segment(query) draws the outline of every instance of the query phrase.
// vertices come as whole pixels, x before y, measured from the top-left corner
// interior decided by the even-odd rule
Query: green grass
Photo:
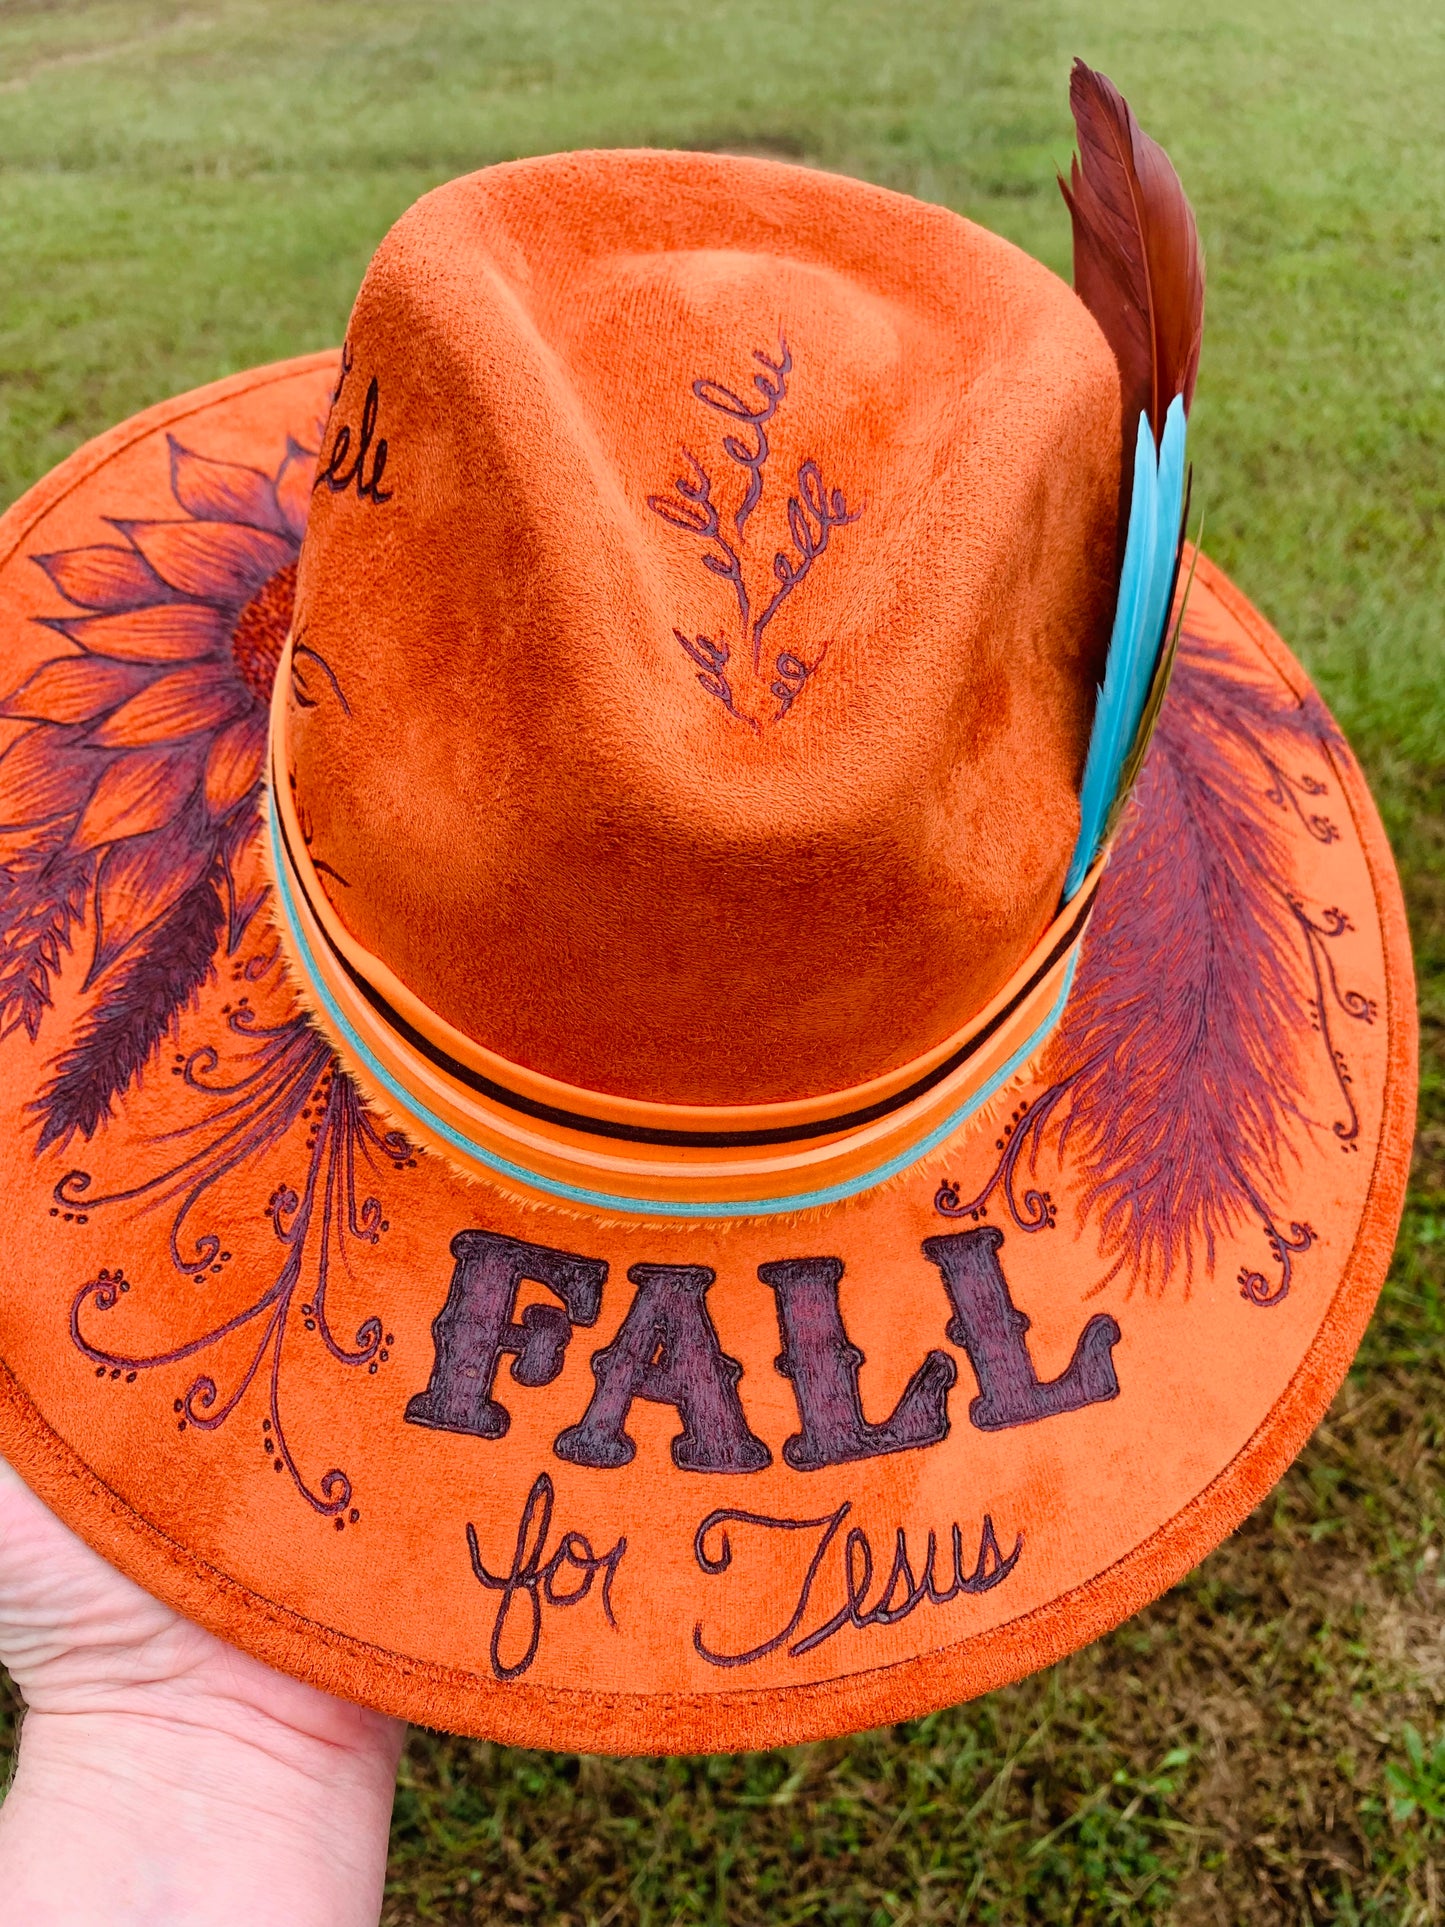
[[[1068,228],[1051,173],[1069,154],[1066,65],[1076,51],[1113,73],[1178,162],[1200,216],[1210,269],[1206,355],[1192,440],[1212,549],[1300,651],[1367,761],[1403,863],[1416,935],[1425,1040],[1422,1125],[1406,1233],[1379,1316],[1329,1420],[1269,1503],[1188,1581],[1109,1639],[1039,1679],[905,1729],[771,1755],[617,1764],[414,1736],[399,1788],[387,1920],[630,1922],[1369,1922],[1390,1927],[1440,1920],[1445,1905],[1442,1370],[1445,1366],[1445,219],[1445,18],[1437,0],[1095,0],[907,0],[550,0],[360,5],[351,0],[0,0],[0,500],[8,500],[80,441],[147,402],[246,364],[336,341],[366,258],[392,218],[434,181],[502,156],[589,144],[745,145],[796,155],[957,206],[1067,270]]]

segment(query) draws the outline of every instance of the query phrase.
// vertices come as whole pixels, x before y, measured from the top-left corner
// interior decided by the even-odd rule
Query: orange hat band
[[[283,941],[305,1001],[321,1019],[347,1064],[409,1134],[481,1177],[504,1180],[591,1209],[702,1218],[765,1215],[831,1204],[885,1182],[951,1137],[1039,1051],[1063,1012],[1103,861],[1037,942],[1003,990],[961,1030],[904,1066],[846,1091],[784,1103],[728,1107],[656,1104],[588,1091],[540,1075],[488,1051],[439,1017],[345,929],[328,900],[308,851],[285,768],[289,643],[275,684],[271,720],[269,842]]]

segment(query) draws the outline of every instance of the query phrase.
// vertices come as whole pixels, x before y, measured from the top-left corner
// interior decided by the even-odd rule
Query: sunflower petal
[[[188,661],[217,654],[229,641],[233,618],[225,612],[200,603],[177,601],[121,613],[74,618],[43,618],[44,625],[84,648],[89,654],[137,662]]]
[[[199,520],[239,523],[285,535],[289,526],[278,503],[275,485],[270,476],[249,466],[211,459],[186,448],[172,436],[168,436],[173,495],[187,514]]]
[[[215,664],[192,664],[158,676],[99,725],[90,738],[100,746],[134,748],[175,741],[224,726],[254,704],[254,699],[237,678]]]
[[[56,823],[60,820],[55,818],[49,826],[30,824],[0,828],[0,870],[20,866],[31,872],[38,858],[43,862],[43,846],[48,840],[55,839],[62,843],[68,840],[67,834],[62,834],[56,839]],[[4,994],[0,991],[0,1010],[5,1006]],[[8,1034],[8,1030],[0,1030],[0,1035]]]
[[[0,715],[62,724],[87,723],[143,688],[151,672],[138,665],[79,656],[55,659],[42,665],[0,708]]]
[[[40,724],[18,737],[0,759],[0,825],[29,827],[81,810],[104,766],[100,756],[75,742],[73,732]]]
[[[101,544],[33,556],[62,596],[77,606],[100,611],[115,612],[171,600],[173,593],[133,547]]]
[[[258,715],[235,722],[216,736],[210,748],[205,774],[205,798],[212,817],[219,820],[253,789],[261,774],[266,740],[266,725],[263,717]]]
[[[225,521],[191,521],[183,522],[127,522],[118,524],[162,579],[187,596],[236,609],[245,603],[271,576],[295,558],[296,548],[291,538]]]
[[[109,750],[141,750],[153,742],[173,742],[231,724],[256,701],[245,685],[215,663],[192,663],[156,678],[91,732],[91,741]]]
[[[159,829],[173,818],[195,790],[202,766],[202,751],[193,745],[178,749],[141,750],[115,757],[101,776],[72,838],[72,847],[81,851]]]
[[[293,439],[288,439],[286,456],[275,480],[276,499],[290,529],[299,543],[305,528],[311,500],[317,458],[316,451],[305,447]]]
[[[96,886],[96,952],[86,981],[93,981],[204,876],[214,854],[210,841],[196,835],[195,817],[188,813],[186,821],[112,846],[101,861]]]

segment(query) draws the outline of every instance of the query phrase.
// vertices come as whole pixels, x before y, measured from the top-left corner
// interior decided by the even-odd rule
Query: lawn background
[[[243,366],[336,342],[365,262],[393,217],[435,181],[510,155],[592,144],[736,147],[806,159],[951,205],[1068,271],[1068,225],[1052,176],[1071,151],[1065,80],[1075,52],[1110,71],[1175,160],[1196,206],[1210,266],[1206,350],[1191,439],[1209,546],[1300,652],[1351,735],[1375,783],[1406,876],[1421,976],[1424,1064],[1420,1142],[1401,1253],[1356,1369],[1303,1459],[1237,1537],[1151,1610],[1044,1677],[910,1727],[775,1754],[622,1764],[413,1736],[399,1786],[386,1921],[729,1922],[1368,1922],[1397,1927],[1445,1918],[1445,1674],[1441,1545],[1445,1243],[1445,13],[1437,0],[1145,0],[871,3],[867,0],[416,0],[386,6],[341,0],[0,0],[0,506],[87,437],[148,403]]]

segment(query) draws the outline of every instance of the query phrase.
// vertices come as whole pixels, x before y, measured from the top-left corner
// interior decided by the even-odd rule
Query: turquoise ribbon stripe
[[[378,1085],[392,1096],[402,1110],[416,1117],[440,1140],[499,1174],[525,1187],[591,1209],[640,1215],[698,1219],[765,1217],[837,1203],[876,1187],[923,1159],[968,1121],[1028,1060],[1059,1021],[1072,988],[1078,959],[1077,945],[1069,958],[1063,983],[1052,1006],[1032,1034],[968,1100],[915,1145],[867,1173],[808,1192],[758,1200],[693,1202],[674,1200],[645,1200],[584,1188],[538,1174],[475,1143],[426,1108],[380,1064],[347,1020],[319,975],[313,953],[301,929],[278,838],[274,808],[267,809],[275,881],[290,936],[314,992],[333,1028]]]

